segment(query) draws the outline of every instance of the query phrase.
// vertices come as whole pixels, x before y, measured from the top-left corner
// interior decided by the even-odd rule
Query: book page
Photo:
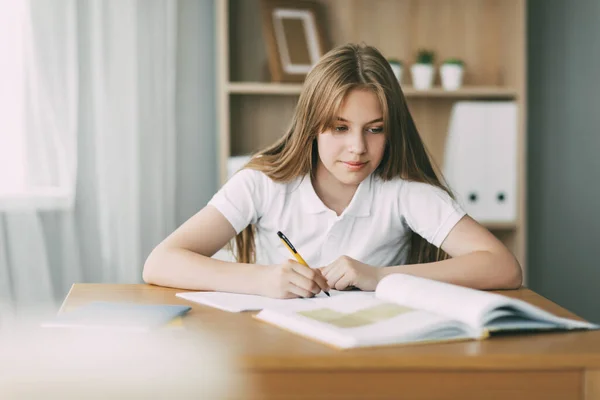
[[[394,302],[407,307],[425,310],[459,320],[475,328],[482,328],[482,322],[486,313],[493,308],[507,303],[507,299],[503,296],[494,293],[490,293],[437,281],[403,274],[393,274],[382,279],[376,290],[376,296],[383,300]]]
[[[367,297],[358,293],[349,294],[321,301],[297,310],[266,309],[257,314],[256,318],[304,336],[342,348],[428,341],[444,341],[479,337],[479,331],[470,329],[465,323],[422,310],[418,310],[372,297]]]
[[[346,313],[341,311],[337,311],[331,308],[321,308],[303,311],[297,313],[311,319],[329,324],[339,328],[352,328],[369,325],[392,318],[405,313],[413,311],[413,309],[393,303],[382,302],[382,303],[358,310]]]
[[[540,308],[518,299],[508,299],[506,304],[501,307],[497,307],[486,314],[483,322],[489,331],[506,331],[523,329],[532,330],[555,329],[598,329],[600,326],[588,322],[559,317]]]

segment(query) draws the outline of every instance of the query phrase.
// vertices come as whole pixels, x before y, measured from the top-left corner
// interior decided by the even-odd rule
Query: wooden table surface
[[[235,348],[235,357],[245,375],[254,383],[252,391],[243,396],[249,398],[328,398],[501,399],[600,399],[600,331],[557,333],[517,334],[493,337],[486,340],[436,344],[393,346],[346,350],[337,350],[253,319],[253,313],[230,313],[186,301],[174,296],[183,290],[140,284],[75,284],[61,307],[61,313],[92,301],[123,301],[144,304],[183,304],[193,306],[183,320],[184,328],[191,334],[204,334],[216,337]],[[574,314],[530,290],[524,289],[495,292],[531,303],[559,316],[577,318]]]

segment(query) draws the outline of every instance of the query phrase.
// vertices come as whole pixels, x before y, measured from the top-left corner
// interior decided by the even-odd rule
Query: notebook
[[[398,344],[484,339],[497,332],[537,332],[554,330],[599,329],[600,326],[586,322],[558,317],[526,302],[497,294],[403,274],[393,274],[382,279],[371,298],[355,296],[349,292],[338,298],[325,299],[317,304],[307,302],[302,308],[266,308],[253,317],[297,334],[341,349]]]
[[[221,310],[231,312],[256,311],[266,308],[273,309],[295,309],[299,307],[303,307],[307,304],[318,304],[322,301],[328,298],[324,293],[320,293],[312,298],[282,299],[278,299],[254,295],[240,294],[220,292],[184,292],[182,293],[177,293],[176,296],[196,303],[220,309]],[[328,292],[332,298],[342,296],[348,294],[347,292],[332,290]],[[359,295],[370,297],[374,297],[373,293],[364,292]]]
[[[175,325],[179,322],[181,317],[192,308],[188,306],[161,304],[144,304],[113,302],[93,302],[68,312],[62,313],[53,319],[42,323],[42,327],[98,328],[146,331],[170,325]]]

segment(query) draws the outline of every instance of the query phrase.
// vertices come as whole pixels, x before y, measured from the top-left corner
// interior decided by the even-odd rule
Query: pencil
[[[277,234],[279,237],[284,243],[288,249],[294,256],[299,263],[305,266],[310,268],[306,262],[296,250],[287,237],[280,231],[278,231]],[[327,291],[323,290],[323,291],[326,295],[330,297],[330,295]]]

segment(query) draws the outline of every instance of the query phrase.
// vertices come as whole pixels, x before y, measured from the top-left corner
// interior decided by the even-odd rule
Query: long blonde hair
[[[317,135],[331,126],[347,93],[356,88],[368,88],[377,95],[382,106],[386,144],[383,158],[374,173],[386,181],[398,177],[411,181],[424,182],[439,187],[452,196],[449,190],[438,178],[407,106],[404,95],[388,62],[376,48],[367,45],[347,44],[333,49],[323,56],[306,77],[293,118],[286,134],[274,144],[256,154],[244,167],[261,171],[276,182],[288,182],[298,177],[314,174],[318,156],[316,142]],[[445,253],[413,232],[411,239],[410,263],[430,262],[447,258]],[[256,258],[254,226],[250,225],[236,236],[236,260],[241,263],[254,263]]]

